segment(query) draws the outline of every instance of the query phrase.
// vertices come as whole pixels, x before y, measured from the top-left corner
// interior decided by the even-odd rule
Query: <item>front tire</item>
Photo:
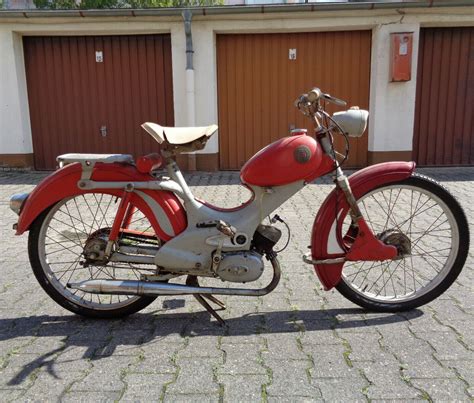
[[[85,194],[62,200],[39,215],[30,228],[28,243],[29,259],[35,276],[41,286],[52,299],[64,308],[76,314],[94,318],[118,318],[138,312],[153,302],[157,297],[143,296],[119,296],[91,294],[69,289],[67,282],[101,278],[116,279],[137,279],[141,273],[146,273],[151,267],[122,264],[94,264],[84,265],[84,246],[89,239],[108,230],[113,222],[120,199],[108,194]],[[134,230],[149,231],[150,226],[146,217],[138,210],[133,217],[132,225]]]
[[[367,193],[358,199],[358,203],[364,217],[376,236],[382,239],[391,236],[393,241],[400,240],[400,248],[411,252],[396,260],[377,262],[345,262],[341,280],[335,288],[345,297],[356,304],[371,311],[386,312],[395,312],[413,309],[433,301],[450,287],[462,270],[469,251],[469,227],[464,211],[455,198],[442,185],[430,178],[414,173],[411,177],[399,182],[383,185]],[[353,233],[350,216],[346,216],[342,231],[346,238]]]

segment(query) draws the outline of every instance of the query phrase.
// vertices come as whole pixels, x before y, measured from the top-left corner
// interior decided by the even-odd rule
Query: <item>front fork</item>
[[[381,261],[396,258],[398,252],[395,246],[386,245],[377,238],[365,220],[354,196],[347,177],[343,173],[342,169],[338,166],[336,169],[336,186],[342,191],[349,206],[349,210],[354,226],[358,228],[358,232],[356,237],[349,250],[345,256],[345,260],[352,261]],[[322,145],[324,152],[336,161],[336,157],[334,153],[333,148],[326,134],[319,135],[320,144]]]

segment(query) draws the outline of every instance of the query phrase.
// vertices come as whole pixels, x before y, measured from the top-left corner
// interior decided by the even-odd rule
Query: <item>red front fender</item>
[[[337,236],[338,222],[337,218],[343,218],[346,214],[349,207],[342,192],[334,189],[325,200],[321,206],[315,219],[312,230],[311,249],[313,259],[316,260],[332,258],[344,256],[346,252],[340,241],[341,237]],[[382,185],[399,181],[410,177],[415,168],[415,162],[387,162],[370,166],[359,171],[350,176],[349,180],[352,191],[356,199],[358,199],[369,191]],[[314,267],[319,279],[327,291],[337,285],[341,278],[343,263],[326,265],[314,265]]]
[[[34,220],[46,209],[62,199],[86,193],[91,193],[91,191],[84,191],[76,186],[81,177],[82,169],[80,163],[75,163],[58,170],[40,182],[29,196],[20,214],[16,234],[20,235],[29,229]],[[136,193],[132,194],[130,202],[142,212],[148,219],[158,237],[166,242],[184,230],[187,225],[187,220],[185,210],[175,195],[171,192],[159,191],[141,190],[143,198]],[[98,181],[147,181],[155,179],[149,175],[141,173],[132,165],[96,163],[91,179]],[[95,191],[122,197],[123,189],[104,189]],[[157,219],[157,208],[159,215],[164,214],[169,221],[168,229],[164,229]],[[153,202],[153,206],[149,205],[152,198]]]

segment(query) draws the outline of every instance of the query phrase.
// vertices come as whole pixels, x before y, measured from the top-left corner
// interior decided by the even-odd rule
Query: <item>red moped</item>
[[[335,187],[320,207],[313,225],[310,251],[302,257],[305,262],[313,266],[326,291],[334,287],[351,301],[369,310],[393,312],[415,308],[432,301],[452,284],[463,268],[469,250],[469,230],[465,214],[456,199],[442,186],[432,179],[414,172],[415,162],[390,162],[370,166],[346,178],[341,167],[349,152],[348,136],[360,137],[366,129],[368,113],[355,107],[329,116],[324,107],[327,102],[342,106],[346,103],[315,88],[296,99],[295,106],[314,123],[314,136],[300,130],[265,147],[247,162],[241,170],[241,181],[253,194],[248,201],[236,208],[220,208],[194,197],[175,161],[177,154],[202,149],[218,127],[171,128],[148,122],[141,126],[160,144],[160,153],[142,157],[135,162],[130,155],[67,154],[57,157],[60,168],[41,182],[32,193],[12,196],[11,207],[20,217],[15,227],[17,236],[29,230],[28,251],[34,274],[45,291],[61,306],[78,314],[95,317],[118,317],[136,312],[147,306],[159,295],[194,295],[202,305],[222,323],[212,304],[225,307],[215,295],[262,296],[274,290],[280,279],[280,268],[275,247],[283,232],[275,225],[279,217],[269,218],[272,212],[308,183],[323,175],[333,173]],[[202,277],[240,284],[252,283],[262,277],[266,261],[270,262],[273,272],[272,280],[264,288],[246,287],[199,286],[198,278]],[[347,145],[345,153],[338,153],[333,145],[335,135],[343,135]],[[173,279],[186,275],[186,283],[174,283]]]

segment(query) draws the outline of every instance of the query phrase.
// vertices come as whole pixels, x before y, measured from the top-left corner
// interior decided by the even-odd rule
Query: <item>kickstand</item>
[[[200,304],[215,318],[222,327],[226,327],[226,324],[224,320],[217,312],[205,299],[205,298],[213,302],[221,308],[219,310],[226,310],[226,305],[221,301],[212,295],[204,294],[192,294]],[[188,275],[186,282],[186,284],[190,286],[199,287],[199,283],[197,277],[198,276],[194,276]]]

